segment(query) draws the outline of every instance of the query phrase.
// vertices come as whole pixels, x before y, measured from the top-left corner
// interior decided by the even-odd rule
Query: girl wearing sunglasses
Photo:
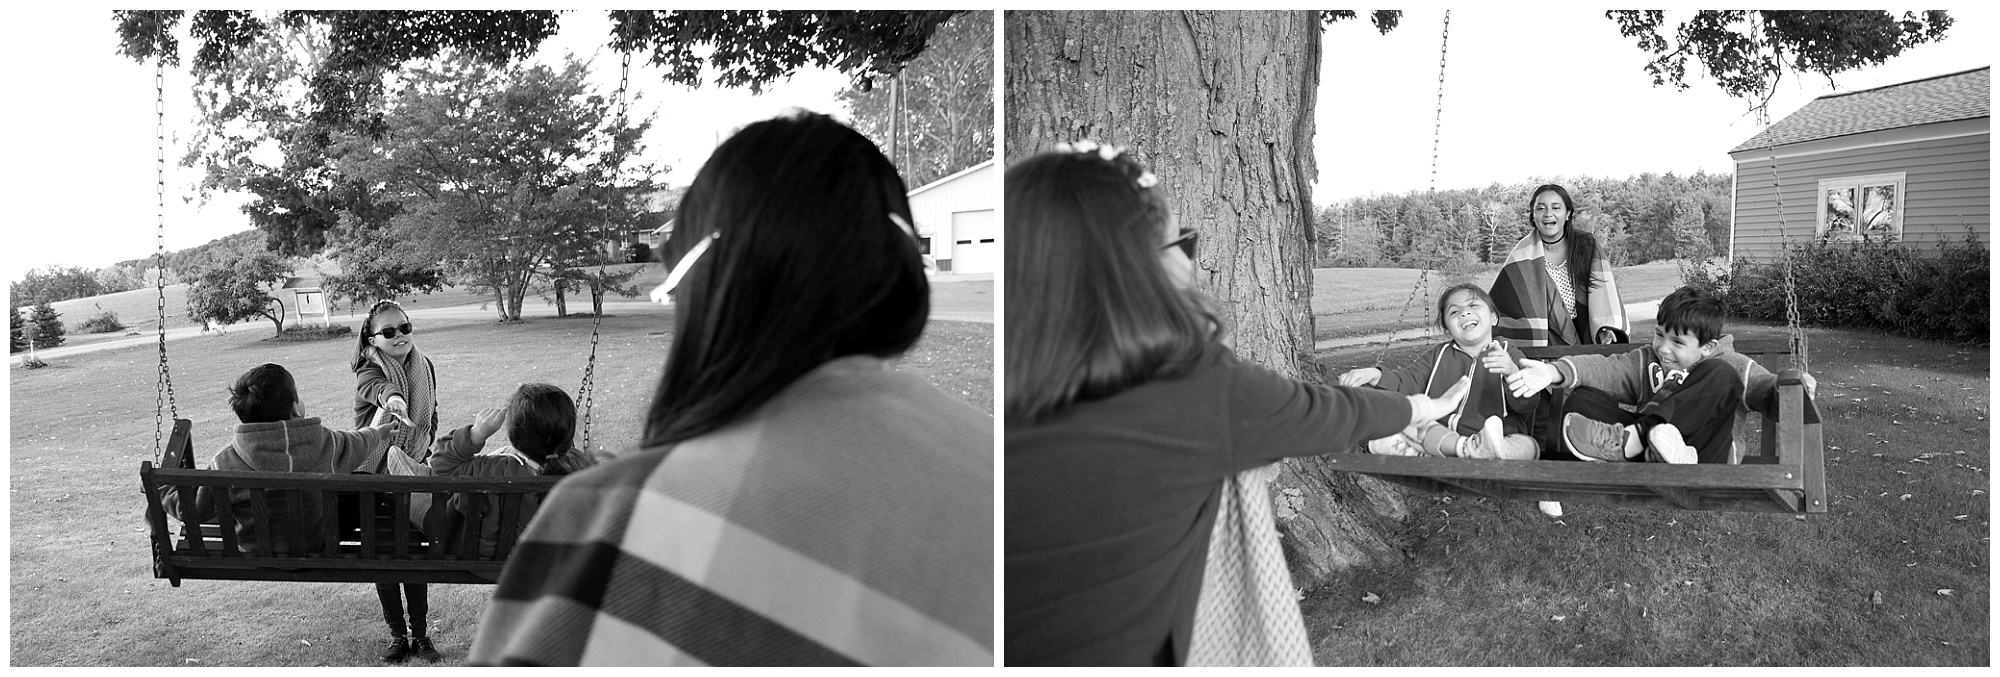
[[[1005,621],[1007,665],[1186,665],[1211,541],[1226,481],[1286,457],[1337,452],[1449,413],[1464,393],[1464,383],[1440,398],[1298,382],[1237,359],[1222,340],[1224,331],[1205,296],[1193,289],[1197,235],[1178,226],[1157,178],[1117,148],[1082,141],[1022,160],[1005,174]]]
[[[376,302],[367,315],[350,365],[356,376],[355,427],[369,426],[378,416],[399,419],[405,426],[391,438],[391,454],[400,449],[422,463],[428,454],[438,421],[435,378],[432,362],[417,349],[409,316],[392,300]],[[423,583],[402,583],[400,596],[396,583],[378,583],[376,589],[391,636],[380,658],[388,662],[401,662],[413,655],[435,662],[441,657],[426,634],[427,588]],[[379,467],[364,470],[379,473],[383,469]]]

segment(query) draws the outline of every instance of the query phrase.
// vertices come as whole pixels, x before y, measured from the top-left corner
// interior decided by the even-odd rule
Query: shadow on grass
[[[1988,350],[1837,330],[1811,330],[1812,370],[1820,382],[1818,405],[1825,416],[1830,512],[1813,516],[1649,510],[1592,504],[1569,504],[1561,521],[1542,516],[1533,505],[1435,494],[1411,494],[1412,517],[1404,526],[1407,560],[1400,565],[1353,571],[1303,601],[1319,665],[1987,665],[1990,661]],[[1732,326],[1738,336],[1782,335],[1782,327]],[[1373,358],[1350,352],[1325,355],[1336,363]],[[1389,361],[1409,358],[1421,345],[1392,350]]]

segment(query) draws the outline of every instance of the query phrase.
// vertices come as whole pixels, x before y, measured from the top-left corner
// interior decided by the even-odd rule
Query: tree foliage
[[[106,292],[94,270],[73,266],[49,265],[31,270],[25,274],[21,281],[10,283],[10,307],[20,307],[99,295]]]
[[[25,351],[29,347],[25,329],[26,323],[23,316],[19,309],[10,307],[10,354]]]
[[[291,274],[292,264],[285,259],[269,251],[259,250],[231,262],[218,262],[209,267],[191,271],[192,282],[187,294],[187,309],[191,319],[212,324],[229,324],[262,316],[272,321],[276,332],[282,333],[285,314],[283,302],[271,294]]]
[[[900,130],[901,152],[891,156],[912,189],[993,158],[994,149],[992,12],[968,12],[938,28],[927,50],[895,74],[895,88],[853,86],[840,92],[837,98],[850,110],[855,128],[888,152],[898,147],[891,130]],[[892,104],[896,94],[903,100],[900,113]]]
[[[1752,109],[1762,116],[1784,73],[1827,75],[1882,63],[1906,49],[1943,38],[1952,21],[1945,11],[1904,12],[1901,16],[1883,10],[1702,10],[1676,28],[1671,39],[1661,33],[1667,19],[1663,10],[1611,10],[1605,16],[1617,23],[1622,35],[1636,39],[1639,48],[1655,56],[1645,67],[1656,86],[1670,83],[1680,90],[1687,88],[1687,61],[1692,55],[1727,94],[1750,101]]]
[[[1450,270],[1502,262],[1515,243],[1528,232],[1527,193],[1544,182],[1565,185],[1577,202],[1576,224],[1595,235],[1612,263],[1622,266],[1675,258],[1705,251],[1707,255],[1728,251],[1732,175],[1699,173],[1683,178],[1670,172],[1615,179],[1588,177],[1535,178],[1510,184],[1495,183],[1484,188],[1425,191],[1343,200],[1321,209],[1315,223],[1324,246],[1317,253],[1317,265],[1349,267],[1414,267]]]
[[[492,67],[475,60],[458,59],[406,74],[407,83],[390,101],[383,118],[389,129],[380,137],[348,136],[332,147],[337,172],[378,189],[383,198],[399,206],[372,238],[371,247],[408,250],[395,258],[409,266],[437,260],[456,281],[495,293],[501,319],[520,319],[520,304],[539,271],[554,278],[603,258],[599,227],[620,230],[637,219],[621,185],[650,191],[652,167],[626,168],[650,120],[634,125],[614,117],[604,98],[587,85],[585,65],[570,59],[560,70],[544,66]],[[368,226],[353,224],[357,234]]]
[[[31,343],[35,349],[44,349],[62,346],[66,342],[64,326],[60,319],[61,315],[46,300],[31,308],[29,320],[32,326],[29,330]]]

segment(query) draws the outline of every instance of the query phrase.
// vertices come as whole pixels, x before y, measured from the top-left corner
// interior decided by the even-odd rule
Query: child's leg
[[[397,584],[391,583],[377,583],[376,589],[383,611],[383,616],[394,637],[406,637],[409,631],[404,618],[404,609]]]
[[[1681,382],[1664,384],[1639,410],[1636,417],[1650,442],[1656,446],[1665,443],[1670,447],[1658,450],[1660,456],[1668,462],[1683,462],[1670,459],[1690,457],[1683,449],[1692,449],[1692,456],[1702,463],[1728,463],[1736,409],[1742,395],[1742,384],[1734,368],[1722,361],[1711,359],[1697,364]],[[1656,436],[1651,430],[1669,425],[1672,429]]]
[[[427,625],[426,621],[428,609],[427,598],[427,585],[422,583],[405,583],[402,587],[408,602],[408,611],[410,631],[413,637],[427,637]]]
[[[1434,422],[1424,422],[1406,429],[1406,433],[1420,441],[1420,446],[1426,454],[1437,456],[1460,456],[1466,437],[1458,434],[1452,429]]]
[[[1567,395],[1564,411],[1557,421],[1561,450],[1574,458],[1597,461],[1621,461],[1637,457],[1641,449],[1636,417],[1619,407],[1617,399],[1604,391],[1581,386]]]

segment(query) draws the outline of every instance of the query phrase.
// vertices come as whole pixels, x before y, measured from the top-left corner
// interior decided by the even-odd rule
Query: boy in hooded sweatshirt
[[[209,467],[217,470],[312,473],[348,473],[380,459],[397,424],[393,419],[378,426],[351,431],[328,430],[317,417],[306,417],[292,375],[280,365],[266,363],[245,372],[231,388],[231,406],[241,422],[234,431],[232,442],[215,455]],[[294,505],[286,491],[265,491],[268,514],[276,522],[316,524],[323,518],[323,505],[312,496]],[[239,550],[253,555],[261,554],[256,534],[259,526],[250,489],[230,489],[231,513],[235,522]],[[294,556],[324,550],[320,529],[286,530],[274,535],[274,545]],[[210,487],[199,487],[190,520],[204,523],[216,517]],[[180,516],[178,492],[169,491],[162,501],[169,516]]]

